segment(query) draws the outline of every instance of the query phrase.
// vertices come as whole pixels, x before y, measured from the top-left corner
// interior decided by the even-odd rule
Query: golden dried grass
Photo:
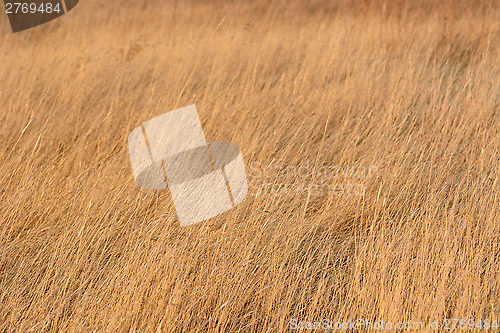
[[[183,331],[277,332],[289,330],[291,318],[303,321],[365,319],[375,321],[424,321],[448,318],[498,319],[500,315],[499,159],[500,91],[500,11],[495,1],[273,1],[101,2],[88,0],[57,21],[19,34],[11,34],[4,15],[1,22],[0,111],[0,329],[4,331]],[[285,181],[276,174],[257,177],[265,166],[294,167],[309,165],[308,178],[291,178],[295,185],[360,183],[365,193],[264,193],[251,197],[232,211],[193,227],[180,228],[168,192],[149,192],[135,187],[128,159],[127,136],[139,123],[165,112],[196,102],[208,141],[236,142],[242,149],[254,192],[265,181],[279,186]],[[321,166],[342,169],[375,167],[378,174],[363,178],[350,174],[325,179],[315,173]]]

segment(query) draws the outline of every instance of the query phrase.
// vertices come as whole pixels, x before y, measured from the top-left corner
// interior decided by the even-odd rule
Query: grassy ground
[[[5,13],[0,16],[0,331],[78,331],[287,332],[291,321],[352,320],[425,322],[452,318],[500,320],[500,8],[496,1],[273,1],[153,1],[147,2],[86,0],[62,18],[29,31],[11,34]],[[135,186],[128,156],[127,135],[138,125],[155,116],[195,102],[208,140],[234,142],[242,148],[251,194],[239,207],[218,217],[190,227],[180,228],[169,192],[149,192]]]

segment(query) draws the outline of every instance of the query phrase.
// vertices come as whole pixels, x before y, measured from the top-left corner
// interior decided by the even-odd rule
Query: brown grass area
[[[500,7],[496,1],[209,1],[147,2],[86,0],[61,19],[25,32],[12,35],[4,13],[0,17],[0,328],[4,332],[97,332],[282,332],[290,329],[290,321],[353,320],[425,322],[453,318],[500,320]],[[169,192],[152,192],[136,188],[128,158],[127,137],[131,130],[150,118],[189,104],[197,104],[207,140],[234,142],[242,148],[252,194],[235,209],[209,221],[181,229]],[[288,193],[262,189],[269,185],[293,184]],[[320,192],[312,185],[339,185],[343,191]],[[304,169],[303,177],[278,173],[286,167]],[[370,169],[378,171],[368,175],[345,171]],[[360,193],[345,190],[353,184],[364,190]],[[321,174],[321,167],[341,172]]]

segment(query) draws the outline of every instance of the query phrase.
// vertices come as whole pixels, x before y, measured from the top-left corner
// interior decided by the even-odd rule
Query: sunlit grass
[[[148,3],[86,0],[63,18],[17,35],[10,32],[5,15],[0,16],[0,327],[1,331],[83,331],[276,332],[288,330],[291,318],[301,321],[339,320],[420,321],[454,318],[497,320],[500,315],[500,172],[498,168],[500,157],[500,11],[494,1],[388,1],[377,4],[369,2],[219,2],[197,1]],[[253,194],[232,211],[188,228],[180,228],[169,192],[151,192],[136,187],[128,158],[127,139],[130,131],[153,116],[196,103],[207,140],[233,142],[241,146]],[[360,185],[358,192],[336,191],[319,192],[310,184],[340,188]],[[292,183],[288,191],[261,190],[264,183],[277,189]],[[301,176],[277,171],[305,168]],[[353,170],[371,170],[370,177]],[[326,177],[321,167],[331,170]]]

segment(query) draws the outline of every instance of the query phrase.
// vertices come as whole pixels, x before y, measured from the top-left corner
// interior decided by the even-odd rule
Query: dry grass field
[[[0,17],[0,332],[289,332],[292,322],[367,320],[374,322],[442,322],[446,318],[500,321],[500,2],[491,0],[269,1],[117,1],[85,0],[64,17],[30,30],[12,35],[5,12]],[[205,222],[181,229],[169,191],[147,191],[135,185],[128,154],[127,137],[135,127],[156,116],[191,103],[197,106],[208,141],[234,142],[242,148],[251,194],[237,208]]]

